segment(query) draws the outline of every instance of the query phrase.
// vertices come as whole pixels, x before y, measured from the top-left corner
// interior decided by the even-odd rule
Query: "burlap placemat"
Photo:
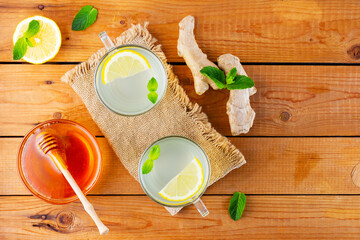
[[[229,140],[217,132],[208,121],[206,114],[202,113],[199,105],[191,103],[183,88],[179,85],[177,76],[173,73],[171,65],[167,64],[166,58],[159,44],[154,44],[157,40],[151,35],[147,29],[147,23],[143,26],[139,24],[132,27],[116,38],[114,42],[116,46],[124,44],[137,44],[152,50],[160,57],[166,67],[168,78],[168,86],[167,91],[162,101],[152,110],[142,115],[134,117],[126,117],[115,114],[102,105],[98,99],[94,87],[94,73],[97,63],[106,52],[104,47],[92,55],[88,61],[82,63],[66,73],[62,78],[62,81],[67,82],[82,99],[92,117],[125,167],[134,178],[138,181],[138,163],[142,153],[151,143],[160,138],[170,135],[178,135],[188,137],[198,143],[206,152],[211,163],[211,175],[210,184],[211,184],[223,177],[229,172],[245,163],[244,156],[231,144]],[[167,208],[173,216],[181,209],[177,208]]]

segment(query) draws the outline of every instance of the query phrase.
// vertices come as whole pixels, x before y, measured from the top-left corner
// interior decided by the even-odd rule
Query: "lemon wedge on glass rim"
[[[18,39],[23,36],[27,29],[29,24],[33,20],[39,21],[40,27],[39,32],[29,39],[33,46],[34,47],[27,47],[27,51],[23,58],[27,62],[35,64],[40,64],[48,61],[55,57],[59,50],[61,45],[61,33],[59,28],[56,23],[52,20],[48,18],[41,16],[35,16],[22,20],[17,26],[13,36],[13,43],[15,44]]]
[[[163,198],[172,201],[184,201],[192,197],[197,193],[198,193],[202,186],[203,186],[204,180],[203,168],[199,160],[195,156],[194,159],[176,176],[172,179],[170,181],[159,193]]]
[[[124,49],[116,53],[111,56],[104,62],[101,74],[102,78],[104,84],[111,82],[118,78],[122,78],[129,77],[136,74],[151,68],[150,64],[145,57],[141,54],[133,50],[128,49]]]

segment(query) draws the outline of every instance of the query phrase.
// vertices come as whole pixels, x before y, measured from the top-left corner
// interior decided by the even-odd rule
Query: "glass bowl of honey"
[[[18,168],[21,179],[30,192],[34,195],[47,202],[54,204],[64,204],[79,200],[63,175],[52,160],[41,151],[37,144],[36,137],[39,133],[46,132],[57,138],[60,147],[66,156],[66,164],[71,174],[82,191],[85,195],[93,188],[99,179],[102,169],[100,149],[94,136],[86,129],[77,123],[69,120],[59,119],[54,119],[41,123],[28,132],[21,143],[18,154]]]

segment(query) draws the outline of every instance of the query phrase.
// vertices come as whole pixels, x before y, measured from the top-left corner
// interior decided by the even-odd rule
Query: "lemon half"
[[[23,58],[26,61],[35,64],[40,64],[48,61],[55,57],[59,50],[61,45],[61,33],[56,23],[52,20],[42,16],[33,16],[22,21],[18,24],[14,33],[13,38],[14,45],[18,39],[23,36],[27,29],[29,24],[33,20],[38,20],[40,24],[40,29],[38,33],[29,39],[33,46],[34,47],[27,47],[27,51]]]
[[[195,195],[199,191],[202,186],[204,182],[204,178],[203,169],[201,163],[195,156],[194,159],[176,176],[158,193],[165,199],[172,201],[183,201],[188,199]]]
[[[106,84],[113,81],[118,78],[122,78],[129,77],[136,74],[151,68],[149,63],[145,57],[141,54],[135,51],[129,49],[125,49],[118,52],[109,57],[103,64],[102,77],[103,83]]]

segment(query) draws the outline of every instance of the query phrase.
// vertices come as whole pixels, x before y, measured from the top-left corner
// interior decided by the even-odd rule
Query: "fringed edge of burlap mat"
[[[136,37],[140,38],[144,41],[148,48],[158,55],[165,65],[168,77],[168,90],[172,91],[179,102],[184,109],[186,113],[196,124],[205,138],[212,143],[215,147],[224,152],[224,155],[228,157],[231,162],[232,168],[227,172],[213,180],[210,185],[225,176],[228,172],[241,166],[246,163],[244,156],[241,153],[227,138],[223,136],[214,129],[209,122],[206,114],[201,111],[201,107],[197,103],[192,103],[182,87],[179,84],[178,77],[173,73],[171,65],[167,64],[167,60],[165,54],[161,49],[161,45],[156,43],[157,39],[153,37],[147,29],[148,23],[147,21],[143,26],[139,24],[133,26],[129,29],[123,32],[120,36],[115,39],[114,43],[116,46],[128,43],[135,39]],[[104,47],[92,55],[87,61],[80,64],[65,74],[61,79],[63,82],[70,83],[75,79],[88,72],[91,68],[96,67],[97,64],[102,57],[107,51]],[[177,211],[173,213],[176,214]]]

